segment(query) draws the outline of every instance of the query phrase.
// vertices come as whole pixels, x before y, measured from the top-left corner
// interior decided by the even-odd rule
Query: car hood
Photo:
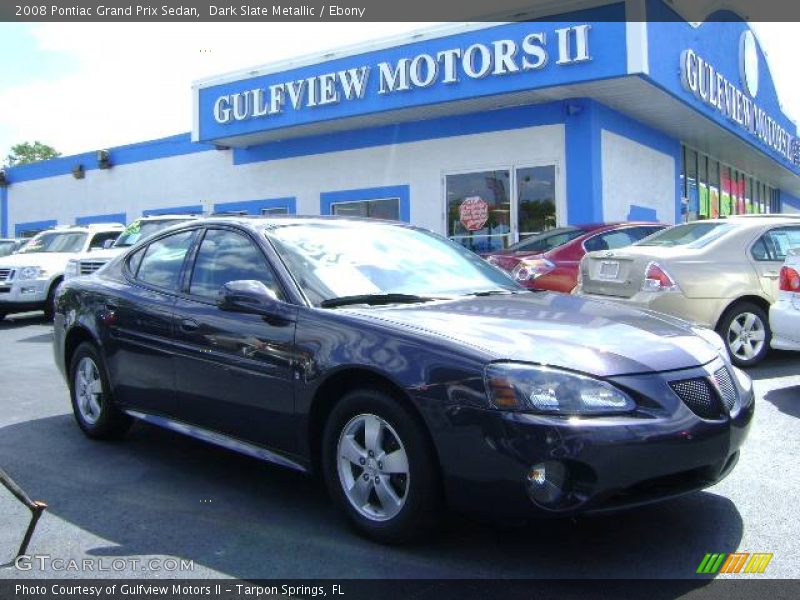
[[[16,254],[0,258],[0,268],[16,268],[34,266],[52,270],[63,270],[68,260],[75,255],[72,253],[57,253],[40,252],[36,253]]]
[[[609,302],[588,300],[570,295],[539,292],[503,296],[475,297],[421,304],[380,307],[350,307],[344,310],[356,317],[402,329],[426,334],[480,351],[493,360],[511,360],[542,364],[580,371],[602,377],[690,368],[705,364],[719,356],[717,348],[707,340],[694,333],[690,323],[664,315],[637,310]]]

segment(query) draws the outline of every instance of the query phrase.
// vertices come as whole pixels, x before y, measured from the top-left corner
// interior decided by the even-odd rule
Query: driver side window
[[[245,235],[224,229],[211,229],[206,232],[197,254],[190,284],[190,294],[204,298],[215,299],[223,285],[229,282],[239,280],[258,280],[275,293],[277,298],[282,299],[283,294],[262,251]]]

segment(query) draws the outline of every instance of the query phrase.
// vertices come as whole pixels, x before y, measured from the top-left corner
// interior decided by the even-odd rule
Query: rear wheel
[[[383,543],[403,543],[419,537],[429,530],[434,521],[439,502],[439,483],[435,457],[421,425],[398,401],[387,395],[373,390],[361,390],[348,393],[335,406],[326,424],[323,441],[323,465],[326,484],[331,495],[353,524],[364,535]]]
[[[46,320],[51,320],[54,318],[55,310],[55,297],[56,291],[61,281],[55,281],[51,286],[48,293],[43,310],[44,314]]]
[[[759,306],[750,302],[740,302],[731,307],[725,314],[719,325],[718,332],[724,340],[732,361],[736,365],[740,367],[751,367],[761,362],[768,352],[771,335],[768,318],[764,310]]]
[[[88,437],[99,439],[111,439],[121,437],[128,429],[132,421],[130,417],[120,411],[112,402],[109,385],[104,370],[102,357],[93,343],[83,342],[76,350],[71,361],[70,374],[70,390],[74,416],[79,426]]]

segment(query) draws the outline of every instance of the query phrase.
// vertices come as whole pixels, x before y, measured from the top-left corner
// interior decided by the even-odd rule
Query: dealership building
[[[1,235],[22,236],[57,225],[131,221],[142,215],[170,213],[331,214],[401,219],[449,236],[478,251],[507,245],[530,233],[561,225],[608,221],[649,220],[671,223],[739,213],[800,212],[800,147],[796,124],[783,112],[764,52],[748,24],[731,12],[712,13],[704,23],[687,23],[662,0],[630,0],[569,12],[543,20],[503,23],[457,24],[210,78],[194,84],[192,132],[8,169],[0,180]]]

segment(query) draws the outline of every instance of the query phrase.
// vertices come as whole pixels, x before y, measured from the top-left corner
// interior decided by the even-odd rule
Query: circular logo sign
[[[755,97],[758,91],[759,81],[759,63],[756,39],[752,31],[748,30],[742,33],[740,40],[740,50],[739,54],[740,72],[740,77],[745,88],[751,97]]]
[[[460,221],[466,230],[471,231],[476,231],[483,228],[488,219],[489,209],[487,202],[478,196],[473,196],[465,199],[459,207],[459,215]]]

